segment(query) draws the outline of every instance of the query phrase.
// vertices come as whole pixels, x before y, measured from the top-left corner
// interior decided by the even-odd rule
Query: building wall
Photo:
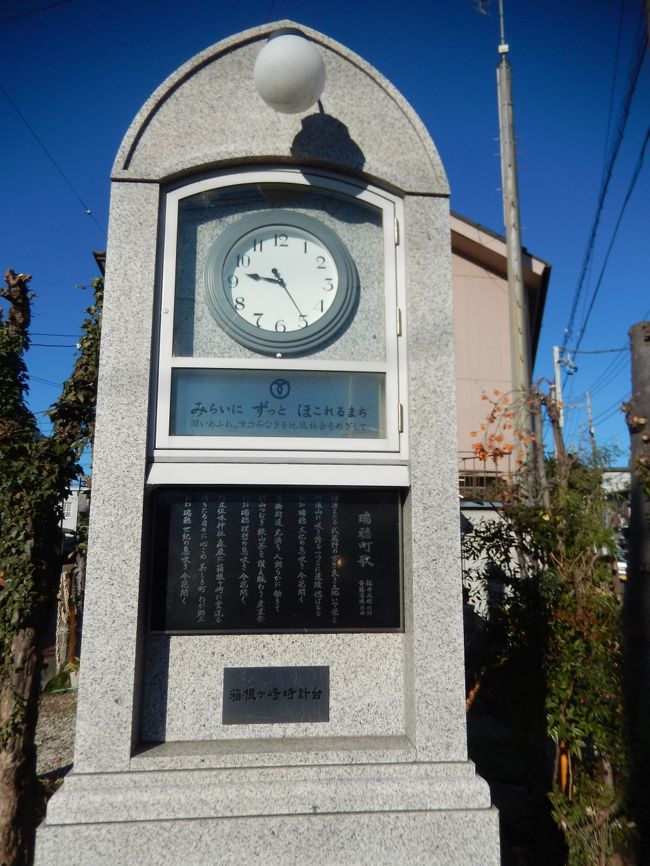
[[[452,267],[456,353],[456,378],[458,413],[458,448],[461,469],[471,472],[483,470],[482,465],[467,459],[472,453],[472,445],[479,440],[470,433],[479,430],[490,410],[490,404],[481,398],[484,392],[491,398],[512,393],[512,371],[506,248],[505,238],[452,212],[451,224]],[[529,351],[534,362],[550,271],[550,265],[524,250],[522,260],[527,302]]]
[[[506,394],[512,389],[507,281],[486,267],[454,252],[452,258],[455,314],[456,362],[456,378],[458,409],[458,450],[461,455],[470,452],[475,439],[470,436],[471,431],[477,431],[490,407],[482,398],[483,391],[493,395],[495,389]]]
[[[88,488],[84,486],[80,487],[71,488],[63,502],[63,518],[61,526],[64,533],[68,534],[76,531],[79,518],[80,505],[82,509],[89,507],[85,497],[88,493]]]

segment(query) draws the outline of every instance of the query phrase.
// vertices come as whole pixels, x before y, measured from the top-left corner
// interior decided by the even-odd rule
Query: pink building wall
[[[512,378],[506,252],[505,239],[457,215],[452,213],[452,269],[455,307],[456,373],[458,416],[458,444],[459,458],[472,453],[472,444],[477,441],[470,432],[478,430],[490,407],[482,398],[483,391],[493,395],[495,390],[507,395],[512,389]],[[534,360],[551,266],[524,251],[524,280],[528,294],[531,349],[531,356]]]

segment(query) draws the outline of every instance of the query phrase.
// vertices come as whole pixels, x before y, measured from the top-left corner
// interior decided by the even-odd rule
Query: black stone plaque
[[[222,724],[250,724],[324,722],[329,722],[329,667],[324,666],[224,668]]]
[[[154,631],[193,633],[356,630],[365,631],[396,631],[401,629],[400,530],[401,499],[397,489],[339,489],[178,487],[156,490],[151,499],[152,533],[151,566],[151,626]]]

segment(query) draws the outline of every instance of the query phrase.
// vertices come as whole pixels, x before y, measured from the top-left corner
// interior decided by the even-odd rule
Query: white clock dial
[[[231,246],[223,262],[222,277],[225,293],[235,313],[249,324],[262,331],[281,333],[300,331],[318,322],[328,311],[334,302],[339,288],[339,275],[333,255],[324,243],[314,235],[300,227],[278,223],[262,226],[244,234]]]
[[[339,337],[356,312],[360,291],[358,273],[349,251],[338,235],[320,221],[308,215],[283,209],[244,215],[225,228],[215,240],[208,252],[204,269],[204,287],[207,304],[216,321],[232,338],[253,351],[278,357],[313,353]]]

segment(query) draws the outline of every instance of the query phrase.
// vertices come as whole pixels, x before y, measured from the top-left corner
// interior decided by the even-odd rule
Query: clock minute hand
[[[284,280],[281,276],[279,272],[276,268],[272,268],[272,272],[277,281],[282,287],[285,291],[301,317],[303,316],[298,306],[293,297],[289,291]]]

